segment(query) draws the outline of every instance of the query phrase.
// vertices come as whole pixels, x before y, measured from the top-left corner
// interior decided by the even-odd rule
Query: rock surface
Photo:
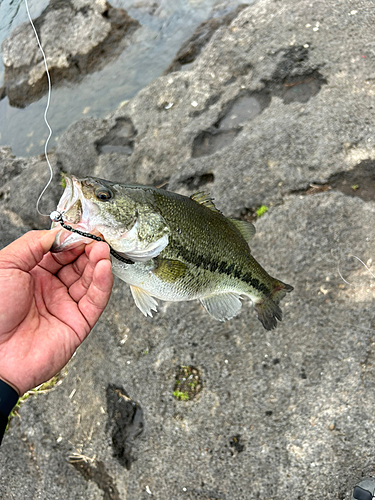
[[[258,231],[252,242],[252,253],[271,274],[293,285],[296,290],[283,301],[284,319],[276,331],[264,332],[247,300],[239,316],[224,324],[213,321],[197,303],[163,303],[154,318],[144,318],[134,305],[127,285],[116,279],[110,303],[97,326],[65,370],[61,383],[48,393],[28,399],[11,425],[0,450],[0,487],[5,499],[67,498],[125,500],[163,499],[282,500],[350,499],[353,486],[363,475],[373,475],[375,382],[374,279],[352,254],[371,266],[375,236],[373,102],[375,65],[371,53],[375,8],[369,3],[350,1],[318,2],[262,0],[240,12],[230,25],[219,28],[187,71],[173,72],[155,81],[105,120],[86,119],[72,125],[60,141],[54,158],[56,170],[132,182],[156,184],[167,181],[169,188],[188,195],[201,188],[210,190],[224,214],[252,218],[255,208],[266,204],[270,210],[255,222]],[[2,246],[29,227],[43,227],[44,222],[36,217],[32,202],[36,189],[37,168],[43,169],[42,159],[16,159],[3,147],[0,162],[4,178],[0,196]],[[201,389],[192,400],[182,401],[173,396],[182,365],[199,371]],[[56,203],[59,189],[57,175],[44,205]],[[22,191],[27,174],[35,179]]]
[[[200,24],[191,37],[181,46],[174,59],[164,73],[167,74],[176,71],[178,71],[183,67],[195,61],[204,47],[209,41],[215,32],[222,26],[228,26],[247,5],[245,4],[240,4],[236,9],[222,16],[217,17],[213,17]]]
[[[47,58],[47,62],[53,86],[57,85],[62,81],[77,81],[85,75],[101,68],[113,57],[121,53],[129,42],[129,37],[139,26],[139,22],[133,19],[122,9],[112,7],[104,0],[89,1],[85,0],[52,0],[48,6],[34,22]],[[1,92],[2,97],[8,96],[9,102],[12,106],[23,107],[39,99],[48,89],[44,62],[30,23],[26,22],[19,26],[2,44],[3,61],[5,69],[4,78],[4,87]]]

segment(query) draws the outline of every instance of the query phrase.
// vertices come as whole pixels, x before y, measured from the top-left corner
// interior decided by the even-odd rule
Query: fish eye
[[[103,201],[107,201],[113,198],[113,194],[111,190],[105,187],[100,187],[95,190],[95,195],[99,200]]]

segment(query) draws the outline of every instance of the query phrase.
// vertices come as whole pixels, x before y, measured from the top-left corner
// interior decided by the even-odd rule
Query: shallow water
[[[169,65],[183,42],[191,36],[199,24],[210,17],[224,14],[236,8],[242,1],[196,0],[160,0],[156,1],[110,0],[112,6],[124,8],[130,16],[139,21],[141,26],[134,35],[135,42],[124,51],[117,59],[113,60],[100,71],[86,76],[79,84],[67,83],[53,90],[50,110],[48,117],[54,132],[49,147],[54,148],[59,137],[71,123],[83,117],[102,117],[115,108],[122,102],[130,99],[142,88],[159,76]],[[45,140],[48,134],[43,118],[46,101],[45,97],[23,109],[19,109],[9,106],[7,97],[0,101],[0,145],[10,145],[15,155],[28,156],[43,153]],[[24,0],[0,0],[0,43],[21,23],[27,21],[27,15]],[[29,8],[33,18],[37,17],[49,3],[44,0],[29,0]],[[0,66],[0,87],[2,86],[4,70],[1,57]]]

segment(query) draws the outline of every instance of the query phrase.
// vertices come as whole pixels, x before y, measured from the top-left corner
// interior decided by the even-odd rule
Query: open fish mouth
[[[64,223],[80,231],[103,237],[94,227],[91,227],[90,222],[96,211],[95,204],[85,199],[82,192],[81,183],[75,177],[65,174],[66,187],[60,200],[57,207],[57,211],[62,213]],[[57,234],[51,249],[52,252],[61,252],[66,250],[70,250],[82,244],[92,243],[92,239],[86,237],[63,228]],[[55,227],[60,223],[56,222],[52,222],[51,228]]]

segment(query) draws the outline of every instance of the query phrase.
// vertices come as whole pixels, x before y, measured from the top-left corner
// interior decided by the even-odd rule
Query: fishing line
[[[43,214],[39,209],[39,204],[43,195],[51,183],[53,178],[53,170],[51,165],[49,159],[47,151],[48,144],[53,132],[51,127],[48,121],[47,116],[50,104],[52,87],[51,84],[51,80],[48,68],[46,57],[34,24],[31,17],[28,5],[28,1],[24,0],[28,17],[33,30],[40,50],[43,58],[46,73],[48,82],[48,93],[46,107],[44,113],[44,119],[45,123],[49,130],[49,134],[45,142],[44,153],[45,151],[45,156],[50,172],[50,177],[46,185],[42,191],[36,203],[36,210],[40,215],[48,217],[48,214]]]
[[[339,262],[337,266],[338,273],[343,281],[347,284],[351,286],[353,285],[350,283],[346,280],[345,280],[340,271],[339,264]]]
[[[36,209],[39,214],[43,216],[49,217],[52,221],[60,223],[63,228],[72,232],[93,240],[106,242],[106,241],[98,236],[75,229],[63,222],[63,212],[54,211],[49,214],[43,214],[39,209],[39,204],[44,194],[53,180],[53,170],[49,159],[47,150],[49,142],[53,132],[48,120],[47,116],[50,105],[52,88],[50,74],[48,68],[47,59],[34,24],[31,17],[27,0],[24,0],[28,17],[36,38],[38,46],[42,55],[48,82],[48,91],[46,107],[44,113],[44,120],[49,132],[49,134],[45,142],[44,148],[45,156],[50,172],[50,177],[46,185],[39,196],[36,203]],[[134,264],[134,262],[120,255],[109,245],[111,255],[112,255],[117,259],[127,264]]]
[[[366,264],[358,257],[354,255],[351,255],[351,257],[353,257],[357,259],[366,269],[375,279],[375,276]],[[346,283],[351,286],[356,286],[344,279],[341,273],[339,267],[339,263],[338,265],[338,272],[342,280]]]

